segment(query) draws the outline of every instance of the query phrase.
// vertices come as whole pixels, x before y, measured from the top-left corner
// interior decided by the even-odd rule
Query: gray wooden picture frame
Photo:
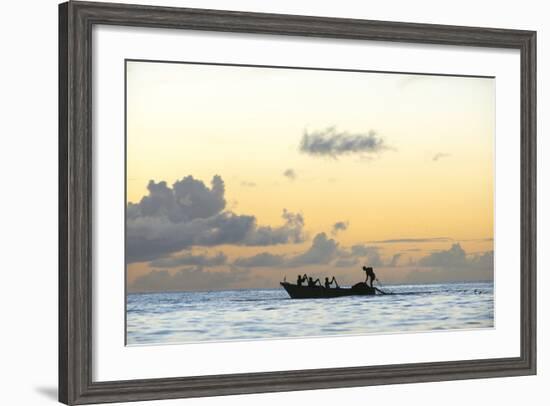
[[[70,2],[59,5],[59,401],[68,404],[80,404],[224,395],[434,381],[526,375],[536,374],[536,32],[530,31],[420,24],[224,11],[80,2]],[[509,358],[324,369],[139,380],[98,382],[92,380],[92,177],[92,28],[95,24],[267,34],[483,47],[519,49],[521,56],[521,308],[521,352],[518,358]]]

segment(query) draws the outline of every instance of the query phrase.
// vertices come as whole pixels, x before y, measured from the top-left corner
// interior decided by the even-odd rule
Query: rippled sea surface
[[[475,283],[430,284],[426,285],[390,285],[383,287],[393,295],[355,296],[327,299],[290,299],[284,289],[231,290],[225,291],[129,294],[127,298],[127,345],[282,338],[421,331],[486,328],[494,327],[493,283]]]

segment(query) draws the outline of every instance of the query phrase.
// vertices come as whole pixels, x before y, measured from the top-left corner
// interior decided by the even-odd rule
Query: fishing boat
[[[375,287],[371,287],[363,282],[358,283],[348,288],[339,287],[329,288],[317,285],[313,286],[305,286],[294,284],[285,281],[279,283],[286,291],[292,299],[303,299],[326,298],[333,298],[347,296],[369,296],[377,294],[375,293],[386,294]]]

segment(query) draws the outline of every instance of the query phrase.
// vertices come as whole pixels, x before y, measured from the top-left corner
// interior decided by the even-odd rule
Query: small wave
[[[229,301],[236,302],[257,302],[276,301],[287,301],[291,299],[288,297],[274,297],[272,298],[238,298],[232,299]]]
[[[398,295],[402,296],[413,295],[421,295],[438,294],[442,292],[431,291],[427,291],[409,292],[388,292],[390,291],[386,292],[386,293],[393,296]]]

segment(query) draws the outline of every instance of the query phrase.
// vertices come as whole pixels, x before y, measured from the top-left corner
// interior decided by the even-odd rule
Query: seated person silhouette
[[[318,278],[314,281],[312,277],[309,277],[308,280],[308,287],[315,287],[318,282],[321,287],[321,283],[319,278]]]
[[[339,286],[334,276],[333,276],[331,281],[329,281],[328,277],[325,277],[325,281],[324,285],[326,289],[328,289],[330,288],[332,283],[335,283],[337,288],[339,287]]]
[[[302,286],[302,283],[306,281],[307,279],[306,275],[304,274],[303,278],[302,275],[298,275],[297,282],[297,286]]]
[[[368,286],[369,278],[370,280],[370,285],[371,289],[373,287],[373,283],[376,278],[376,276],[374,272],[372,267],[366,267],[364,265],[362,269],[366,272],[366,278],[365,282]]]

